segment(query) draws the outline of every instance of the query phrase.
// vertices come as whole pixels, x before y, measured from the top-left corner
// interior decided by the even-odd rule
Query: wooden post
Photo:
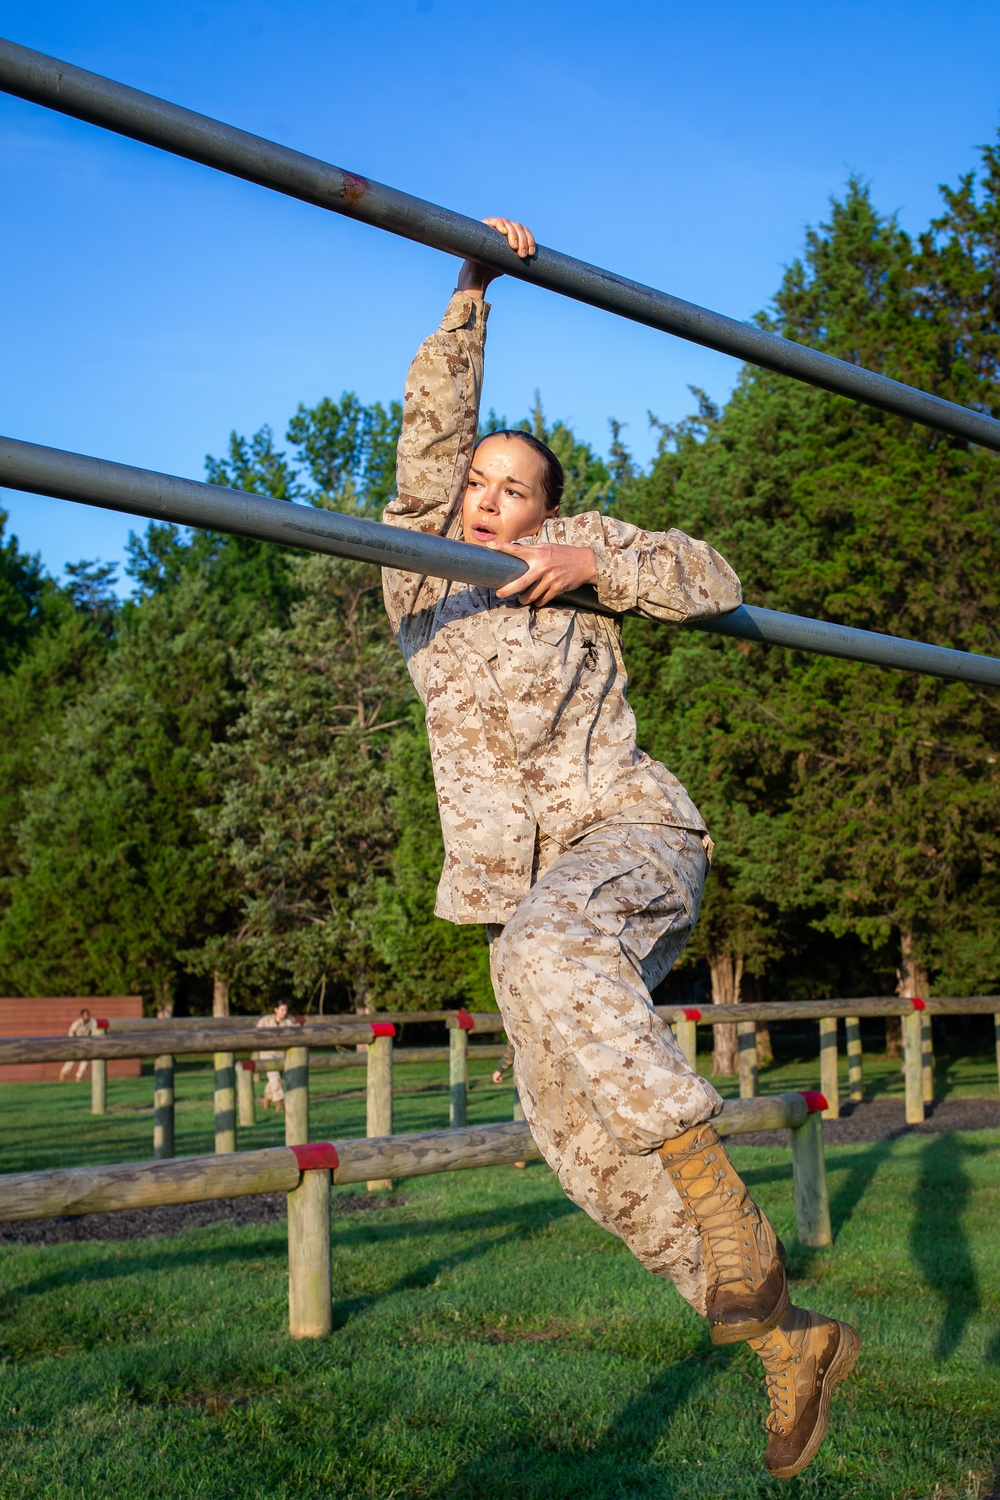
[[[234,1055],[230,1052],[215,1052],[214,1057],[214,1109],[215,1153],[220,1154],[236,1152],[235,1076]]]
[[[329,1335],[332,1329],[331,1222],[330,1169],[304,1170],[299,1185],[287,1195],[289,1287],[289,1331],[292,1338],[319,1338]]]
[[[381,1138],[393,1135],[393,1044],[394,1026],[385,1027],[377,1024],[372,1029],[377,1033],[368,1047],[367,1060],[366,1109],[366,1133],[368,1138]],[[368,1191],[391,1190],[393,1186],[392,1178],[370,1179],[367,1184]]]
[[[452,1128],[462,1128],[467,1124],[468,1048],[468,1029],[456,1027],[449,1031],[450,1055],[450,1086],[449,1123]]]
[[[697,1072],[697,1024],[696,1019],[686,1018],[675,1023],[676,1039],[679,1047],[693,1072]]]
[[[832,1245],[832,1237],[822,1132],[822,1112],[812,1111],[800,1127],[792,1129],[792,1147],[793,1179],[798,1238],[802,1245],[817,1248]]]
[[[737,1022],[738,1071],[740,1098],[757,1098],[758,1064],[756,1037],[756,1022]]]
[[[303,1145],[309,1141],[308,1047],[287,1047],[285,1054],[284,1073],[285,1143],[289,1146]]]
[[[838,1119],[840,1114],[839,1095],[838,1023],[836,1017],[827,1017],[819,1019],[820,1073],[820,1090],[827,1101],[827,1108],[822,1112],[825,1119]]]
[[[849,1098],[853,1103],[863,1100],[863,1065],[859,1017],[845,1018],[846,1043],[849,1075]]]
[[[237,1063],[236,1075],[238,1122],[240,1128],[252,1127],[256,1123],[254,1086],[255,1064],[253,1060],[243,1060]]]
[[[930,1015],[925,1010],[921,1015],[921,1056],[922,1078],[922,1097],[925,1105],[934,1102],[934,1062],[932,1020]]]
[[[96,1115],[105,1115],[107,1111],[107,1064],[104,1058],[94,1058],[91,1064],[91,1114]]]
[[[155,1161],[173,1158],[175,1153],[174,1132],[174,1060],[171,1054],[160,1054],[154,1060],[154,1114],[153,1153]]]
[[[903,1017],[905,1084],[905,1118],[907,1123],[918,1123],[925,1119],[923,1089],[922,1042],[922,1012],[915,1008]]]

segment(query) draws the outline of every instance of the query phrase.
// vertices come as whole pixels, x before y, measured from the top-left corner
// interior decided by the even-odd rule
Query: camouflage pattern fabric
[[[280,1023],[272,1013],[260,1017],[255,1024],[255,1029],[278,1029],[287,1030],[289,1023],[285,1022]],[[283,1063],[285,1055],[283,1050],[262,1050],[257,1053],[258,1059],[262,1061],[278,1061]]]
[[[698,1232],[690,1222],[654,1148],[720,1112],[723,1103],[711,1085],[691,1071],[670,1030],[653,1012],[650,994],[682,951],[696,920],[708,861],[703,839],[690,832],[658,826],[593,831],[567,850],[544,845],[537,880],[506,927],[490,929],[494,989],[514,1051],[516,1087],[533,1136],[568,1196],[604,1227],[621,1238],[648,1269],[673,1281],[682,1295],[704,1316],[705,1283]]]
[[[386,608],[426,713],[446,855],[435,911],[457,923],[500,923],[509,919],[530,887],[537,829],[565,845],[607,822],[664,825],[705,833],[697,808],[674,776],[638,749],[617,620],[577,609],[525,607],[490,590],[384,569]],[[386,523],[460,537],[461,502],[477,431],[488,309],[465,293],[455,293],[438,331],[423,343],[408,373],[397,465],[398,496],[383,513]],[[601,603],[674,623],[728,611],[741,603],[740,581],[714,549],[677,531],[651,533],[595,512],[543,523],[536,540],[594,548]]]
[[[650,993],[681,952],[696,919],[712,847],[699,813],[677,778],[638,749],[617,620],[576,608],[533,608],[498,600],[494,591],[384,569],[386,608],[415,685],[424,703],[445,846],[436,913],[457,923],[486,923],[490,932],[493,983],[515,1055],[516,1084],[532,1133],[570,1198],[623,1241],[652,1272],[670,1279],[703,1316],[706,1290],[700,1240],[654,1150],[657,1146],[717,1114],[722,1102],[709,1084],[692,1073],[668,1029],[653,1013]],[[454,294],[438,331],[422,344],[408,374],[397,466],[398,496],[383,513],[387,523],[460,538],[461,504],[477,432],[488,308],[462,292]],[[717,552],[679,532],[651,533],[598,513],[545,521],[535,539],[594,548],[600,602],[675,623],[728,611],[741,603],[740,581]]]

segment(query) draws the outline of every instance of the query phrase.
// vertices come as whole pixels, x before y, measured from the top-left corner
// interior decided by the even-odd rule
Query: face
[[[80,1013],[81,1018],[85,1020],[90,1020],[90,1013],[88,1009],[83,1009]]]
[[[288,1012],[287,1004],[281,1003],[274,1007],[274,1014],[277,1020],[281,1021],[285,1019]]]
[[[548,508],[544,488],[545,460],[527,444],[511,437],[489,436],[480,443],[474,454],[463,502],[463,537],[466,542],[483,545],[493,542],[512,542],[533,535],[545,519],[557,514],[557,508]]]

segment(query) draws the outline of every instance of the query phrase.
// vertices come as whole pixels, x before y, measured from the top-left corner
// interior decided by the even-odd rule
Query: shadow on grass
[[[934,1351],[936,1360],[945,1360],[955,1352],[961,1342],[970,1318],[981,1310],[981,1298],[970,1242],[962,1221],[973,1187],[964,1165],[969,1157],[981,1155],[989,1149],[948,1134],[929,1139],[921,1152],[921,1168],[910,1235],[911,1252],[929,1287],[943,1300],[944,1312]]]
[[[866,1151],[853,1151],[850,1155],[826,1152],[827,1173],[846,1170],[842,1181],[830,1197],[831,1225],[835,1243],[840,1233],[851,1220],[880,1169],[892,1155],[893,1141],[875,1143]],[[791,1172],[791,1159],[786,1165],[750,1168],[744,1174],[746,1182],[753,1188],[769,1182],[786,1181]],[[801,1245],[797,1247],[795,1258],[799,1267],[808,1267],[815,1255],[828,1253],[824,1251],[815,1251]]]
[[[337,1236],[337,1243],[370,1245],[376,1239],[383,1243],[402,1238],[410,1239],[420,1236],[440,1236],[443,1232],[476,1234],[476,1241],[432,1258],[406,1272],[390,1285],[377,1290],[356,1295],[334,1303],[333,1328],[337,1331],[387,1296],[433,1286],[441,1274],[458,1266],[472,1263],[502,1246],[528,1240],[555,1220],[579,1212],[568,1199],[560,1203],[468,1213],[444,1221],[429,1219],[416,1224],[408,1222],[372,1228],[368,1234],[351,1231]],[[488,1234],[499,1229],[505,1232]]]
[[[578,1212],[568,1200],[464,1213],[456,1216],[361,1226],[336,1230],[333,1247],[334,1267],[338,1248],[440,1236],[444,1233],[475,1236],[475,1242],[434,1257],[400,1276],[391,1286],[334,1304],[334,1328],[340,1327],[378,1300],[393,1293],[430,1286],[444,1270],[481,1258],[500,1245],[529,1239],[555,1220]],[[69,1264],[10,1288],[0,1298],[8,1313],[14,1312],[24,1300],[62,1289],[156,1271],[161,1273],[192,1268],[223,1268],[244,1264],[251,1253],[254,1259],[286,1259],[287,1247],[284,1224],[255,1227],[276,1230],[275,1235],[256,1238],[251,1252],[245,1243],[180,1245],[151,1249],[146,1255],[106,1253]],[[82,1241],[75,1245],[106,1243]],[[224,1220],[210,1228],[225,1227]],[[56,1247],[30,1247],[43,1250]]]
[[[179,1247],[169,1251],[155,1251],[146,1255],[110,1256],[81,1263],[78,1259],[72,1264],[8,1289],[2,1296],[2,1302],[8,1311],[14,1309],[25,1299],[68,1287],[119,1279],[152,1271],[165,1272],[192,1267],[202,1268],[227,1267],[234,1263],[245,1264],[248,1258],[248,1250],[241,1245]],[[279,1229],[281,1240],[273,1244],[255,1244],[253,1250],[254,1260],[287,1256],[284,1226],[274,1226]],[[77,1248],[82,1244],[107,1244],[107,1242],[73,1242],[71,1248]],[[33,1250],[67,1247],[29,1247]]]
[[[670,1500],[669,1476],[661,1462],[649,1473],[655,1450],[669,1432],[673,1420],[708,1381],[724,1371],[737,1351],[732,1348],[713,1348],[706,1340],[705,1350],[672,1363],[620,1408],[597,1441],[574,1444],[519,1431],[513,1442],[510,1435],[497,1440],[465,1464],[460,1474],[435,1494],[434,1500],[482,1500],[483,1496],[549,1493],[553,1498],[574,1495],[611,1496],[654,1493]]]

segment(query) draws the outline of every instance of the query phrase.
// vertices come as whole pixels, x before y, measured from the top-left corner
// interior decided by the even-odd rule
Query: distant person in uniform
[[[88,1008],[84,1007],[80,1012],[78,1018],[73,1021],[67,1033],[69,1037],[84,1037],[96,1034],[97,1027]],[[74,1062],[71,1060],[64,1063],[59,1076],[59,1081],[66,1079],[74,1067]],[[77,1064],[76,1081],[82,1080],[89,1065],[87,1060],[82,1060]]]
[[[284,1095],[281,1072],[278,1068],[266,1069],[266,1085],[263,1098],[263,1106],[266,1110],[271,1104],[279,1112],[283,1111]],[[288,1016],[288,1005],[284,1002],[278,1002],[274,1007],[272,1013],[261,1017],[256,1024],[256,1029],[272,1029],[286,1026]],[[258,1055],[260,1062],[284,1062],[285,1055],[283,1051],[260,1051]]]

